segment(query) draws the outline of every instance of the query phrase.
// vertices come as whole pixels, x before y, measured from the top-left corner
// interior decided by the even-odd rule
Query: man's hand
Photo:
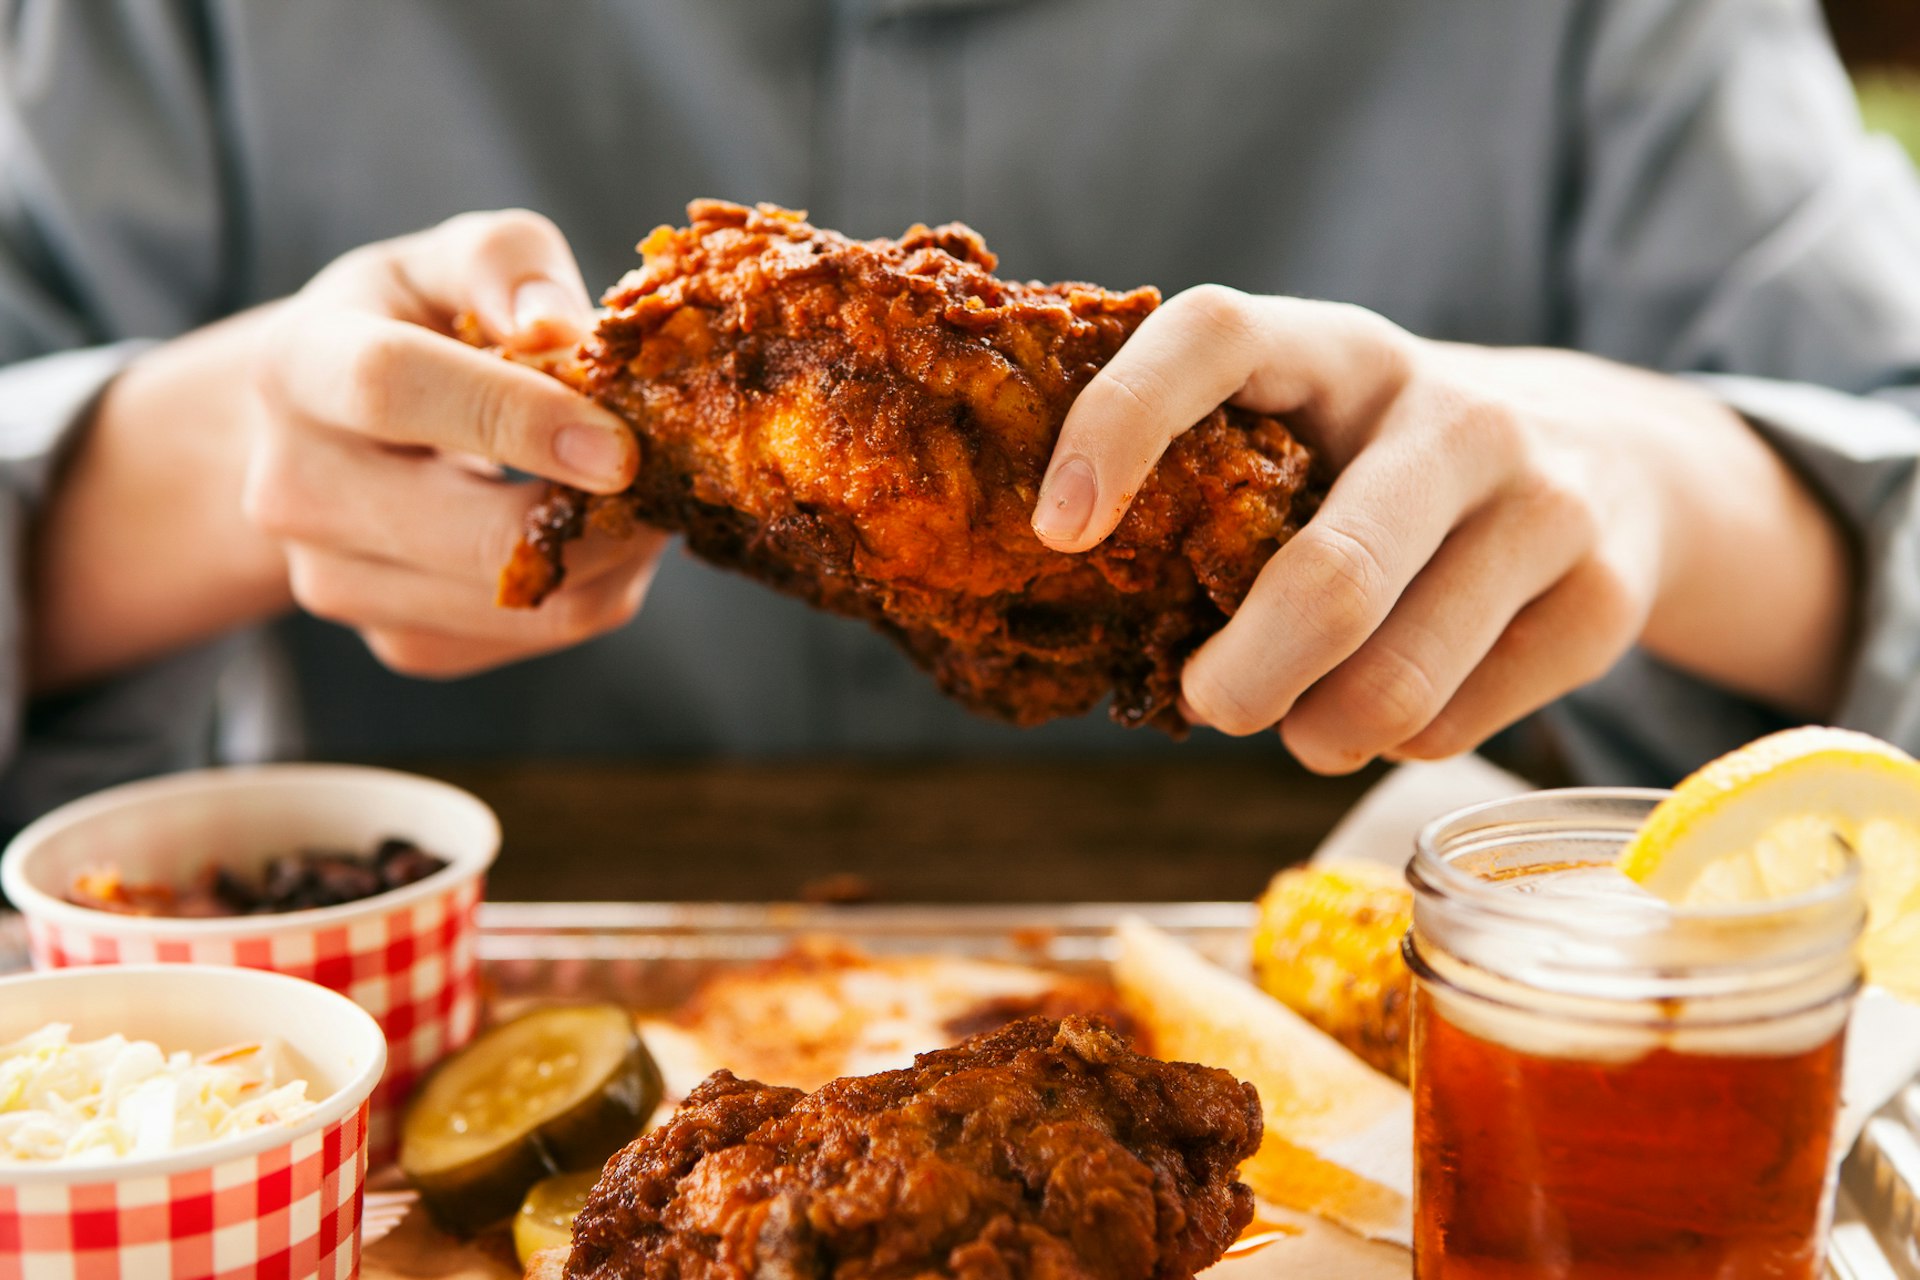
[[[569,247],[550,221],[528,212],[464,214],[428,231],[348,252],[292,297],[156,349],[112,386],[37,539],[35,684],[42,689],[74,683],[285,608],[289,601],[357,630],[383,663],[407,674],[453,677],[576,643],[624,624],[640,605],[663,539],[587,540],[572,548],[566,585],[537,612],[495,608],[495,585],[541,485],[502,480],[502,466],[605,493],[625,487],[637,463],[637,444],[624,422],[545,375],[468,346],[451,336],[457,317],[472,314],[487,341],[535,349],[578,341],[593,313]]]
[[[245,510],[255,525],[285,544],[292,595],[308,611],[355,628],[386,665],[408,674],[452,677],[573,644],[624,624],[639,608],[662,540],[587,540],[574,551],[565,585],[538,612],[502,610],[494,606],[494,583],[518,539],[538,485],[501,483],[493,463],[598,492],[618,492],[632,479],[638,446],[624,422],[545,375],[464,345],[447,336],[457,315],[471,312],[489,342],[537,347],[576,342],[590,327],[592,310],[569,248],[555,226],[535,214],[508,212],[460,216],[425,233],[367,247],[337,260],[281,308],[263,335],[256,382],[263,411],[245,486]]]
[[[1168,442],[1223,400],[1283,418],[1336,474],[1323,508],[1267,565],[1234,618],[1190,659],[1182,683],[1189,717],[1238,735],[1277,726],[1289,749],[1311,769],[1348,772],[1378,755],[1433,758],[1457,753],[1605,671],[1634,643],[1708,680],[1813,715],[1833,699],[1851,615],[1850,555],[1837,526],[1782,462],[1729,409],[1675,380],[1566,352],[1468,347],[1424,341],[1359,308],[1201,287],[1176,296],[1152,316],[1078,398],[1063,428],[1035,514],[1035,531],[1061,551],[1087,550],[1109,534]]]

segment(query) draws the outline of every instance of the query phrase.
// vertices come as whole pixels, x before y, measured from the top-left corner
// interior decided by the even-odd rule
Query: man
[[[1920,201],[1905,161],[1863,137],[1814,7],[1799,0],[1301,0],[716,0],[602,5],[207,3],[9,6],[0,192],[0,401],[11,463],[15,741],[5,811],[15,821],[70,793],[203,754],[212,728],[325,752],[1161,749],[1093,720],[1022,733],[967,718],[874,636],[637,542],[585,547],[563,593],[533,615],[493,610],[489,580],[534,493],[490,464],[617,489],[633,463],[616,421],[537,376],[457,347],[441,330],[469,307],[492,335],[590,323],[585,281],[613,281],[639,235],[699,194],[778,201],[858,236],[958,217],[982,229],[1010,274],[1186,289],[1147,325],[1074,409],[1036,513],[1036,531],[1067,551],[1100,538],[1165,440],[1222,397],[1285,413],[1341,472],[1324,511],[1269,567],[1243,612],[1188,667],[1184,690],[1196,718],[1265,743],[1269,725],[1312,768],[1464,749],[1541,705],[1570,766],[1592,780],[1658,780],[1786,719],[1834,719],[1917,745],[1914,457],[1920,453]],[[337,626],[297,616],[238,658],[243,636],[299,606]]]

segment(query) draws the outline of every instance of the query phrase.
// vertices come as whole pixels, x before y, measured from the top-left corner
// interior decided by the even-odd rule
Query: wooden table
[[[1285,761],[1201,760],[1096,760],[995,762],[577,763],[394,762],[470,789],[496,808],[506,837],[488,892],[495,900],[793,900],[821,890],[862,890],[878,901],[1005,902],[1246,899],[1256,895],[1276,869],[1303,859],[1379,772],[1340,779],[1317,779]]]

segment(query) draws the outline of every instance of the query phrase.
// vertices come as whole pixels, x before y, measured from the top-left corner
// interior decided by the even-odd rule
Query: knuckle
[[[1411,759],[1436,760],[1458,756],[1478,746],[1488,734],[1471,729],[1449,713],[1443,711],[1415,736],[1399,746],[1400,755]]]
[[[380,241],[357,246],[338,255],[319,270],[300,291],[301,296],[322,295],[351,282],[381,276],[390,269],[390,258],[397,241]]]
[[[1311,720],[1291,714],[1280,725],[1280,739],[1289,753],[1305,768],[1316,775],[1331,776],[1349,773],[1363,766],[1371,757],[1363,753],[1331,744]]]
[[[578,595],[555,598],[550,602],[554,610],[546,620],[547,641],[556,646],[571,646],[591,638],[599,633],[597,602],[591,602]]]
[[[344,274],[375,271],[384,272],[387,268],[394,245],[394,241],[377,241],[359,245],[334,258],[326,269]]]
[[[1542,470],[1533,476],[1520,492],[1520,499],[1527,523],[1571,539],[1579,547],[1589,547],[1598,540],[1602,531],[1602,524],[1598,510],[1582,488],[1570,477],[1551,470]]]
[[[1142,365],[1122,366],[1104,368],[1089,385],[1083,396],[1093,396],[1089,406],[1096,410],[1096,420],[1119,420],[1122,424],[1138,420],[1155,431],[1164,433],[1171,390],[1163,376],[1153,369]]]
[[[364,633],[362,638],[369,650],[382,665],[399,675],[424,679],[447,678],[458,673],[447,661],[439,643],[411,633],[398,631],[376,630]]]
[[[471,425],[477,450],[484,458],[498,462],[512,457],[520,436],[524,433],[525,423],[511,383],[504,377],[483,377],[474,380]]]
[[[1583,613],[1591,633],[1608,637],[1630,637],[1637,633],[1649,607],[1644,594],[1631,574],[1615,561],[1604,557],[1594,557],[1585,562],[1578,571],[1580,590],[1584,599]]]
[[[1208,725],[1229,736],[1243,737],[1258,733],[1270,727],[1277,717],[1258,710],[1251,700],[1232,682],[1203,669],[1196,671],[1190,666],[1183,680],[1183,694],[1187,701]]]
[[[517,254],[529,246],[547,248],[562,240],[560,231],[548,217],[526,208],[512,207],[460,216],[469,220],[464,229],[469,239],[470,251],[480,259]]]
[[[619,595],[584,589],[570,592],[562,590],[542,606],[552,611],[544,620],[548,639],[557,646],[570,646],[591,639],[624,623],[629,615],[621,613]]]
[[[435,633],[400,630],[363,632],[363,641],[382,664],[397,674],[416,679],[432,681],[451,681],[478,674],[502,665],[520,656],[531,656],[532,650],[522,654],[507,654]]]
[[[1644,595],[1627,573],[1596,558],[1581,563],[1554,591],[1554,604],[1545,599],[1521,611],[1509,624],[1500,646],[1509,659],[1538,671],[1543,690],[1527,711],[1570,689],[1579,687],[1605,676],[1638,636],[1648,608]],[[1569,631],[1568,611],[1577,610],[1578,626]]]
[[[1420,731],[1439,710],[1441,699],[1435,681],[1419,662],[1395,650],[1382,647],[1376,652],[1365,653],[1350,662],[1344,681],[1350,690],[1344,710],[1350,724],[1373,732],[1383,746],[1393,746]]]
[[[1423,346],[1414,335],[1380,314],[1355,304],[1336,304],[1346,311],[1359,332],[1367,339],[1366,348],[1369,365],[1367,372],[1378,386],[1404,389],[1416,380],[1423,365]]]
[[[293,379],[288,361],[304,350],[302,329],[307,317],[307,309],[296,303],[289,303],[264,320],[260,331],[258,351],[261,357],[252,364],[248,381],[261,402],[272,414],[288,413],[294,402]]]
[[[1497,646],[1502,657],[1509,662],[1525,662],[1534,657],[1551,639],[1549,626],[1540,601],[1522,610],[1508,623]]]
[[[1454,457],[1493,457],[1506,462],[1518,457],[1522,448],[1522,423],[1518,411],[1504,399],[1476,392],[1447,389],[1435,427],[1443,446]]]
[[[1312,522],[1293,541],[1300,546],[1302,577],[1308,598],[1301,602],[1301,614],[1327,644],[1344,644],[1370,631],[1377,620],[1386,586],[1386,574],[1380,558],[1360,535],[1334,526],[1324,526],[1315,534]]]
[[[289,556],[289,587],[292,595],[301,608],[313,616],[341,623],[351,623],[357,612],[357,595],[348,579],[325,559],[311,554],[297,552]]]
[[[1478,396],[1470,402],[1465,424],[1470,434],[1469,443],[1494,451],[1499,457],[1512,458],[1520,454],[1525,442],[1523,417],[1517,407],[1501,397]]]
[[[1167,308],[1186,322],[1221,338],[1237,341],[1245,338],[1250,328],[1250,300],[1246,294],[1225,285],[1206,283],[1185,290],[1167,303]]]
[[[1403,388],[1417,381],[1427,363],[1425,356],[1431,345],[1378,312],[1357,303],[1315,300],[1306,304],[1314,309],[1316,324],[1344,334],[1363,362],[1358,371],[1369,384],[1388,389]]]
[[[1208,324],[1237,324],[1246,318],[1246,295],[1227,284],[1197,284],[1188,290],[1182,290],[1166,304],[1186,312],[1189,319]]]
[[[356,342],[346,356],[342,404],[347,421],[338,425],[361,429],[379,428],[387,423],[394,411],[399,380],[406,376],[411,362],[409,343],[397,332],[382,331],[367,336]]]
[[[276,430],[263,431],[247,472],[241,495],[242,516],[254,527],[275,538],[288,539],[306,532],[308,507],[300,480],[300,469],[293,462],[291,449]]]

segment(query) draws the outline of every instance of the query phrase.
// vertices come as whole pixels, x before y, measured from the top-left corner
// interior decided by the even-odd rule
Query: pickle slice
[[[524,1267],[535,1253],[546,1249],[570,1247],[574,1220],[585,1204],[600,1175],[599,1169],[557,1175],[543,1179],[530,1189],[514,1218],[513,1235],[517,1256]]]
[[[597,1169],[636,1134],[661,1097],[661,1077],[628,1012],[617,1005],[603,1004],[539,1009],[492,1028],[440,1065],[412,1097],[402,1124],[400,1166],[437,1222],[453,1231],[470,1235],[512,1215],[533,1183],[553,1173]]]

